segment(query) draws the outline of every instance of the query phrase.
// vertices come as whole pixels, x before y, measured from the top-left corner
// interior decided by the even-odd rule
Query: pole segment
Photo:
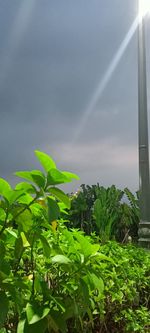
[[[148,131],[148,127],[147,104],[147,89],[146,66],[146,55],[145,40],[145,36],[144,17],[140,17],[138,27],[138,126],[139,148],[139,186],[140,192],[139,196],[140,206],[140,213],[139,236],[139,245],[146,248],[150,248],[150,189],[149,166],[149,150]]]

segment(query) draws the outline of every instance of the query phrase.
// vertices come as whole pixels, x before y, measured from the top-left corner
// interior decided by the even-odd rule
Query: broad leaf
[[[11,204],[17,201],[20,197],[24,195],[24,191],[22,190],[13,190],[9,191],[9,192],[7,196],[7,199],[9,203],[10,204]]]
[[[57,202],[49,197],[47,197],[48,207],[48,218],[49,222],[51,222],[58,219],[60,215],[60,210],[58,205]]]
[[[45,177],[43,173],[41,171],[37,170],[34,170],[30,171],[19,171],[14,174],[21,178],[25,179],[36,184],[37,185],[39,186],[37,187],[44,188],[45,184]]]
[[[92,245],[86,236],[82,235],[81,234],[81,233],[75,231],[74,233],[74,237],[76,238],[79,243],[81,248],[81,252],[83,253],[85,257],[90,257],[88,256],[92,255],[93,251]],[[94,250],[95,252],[95,249]]]
[[[51,250],[51,249],[47,240],[43,235],[40,235],[40,238],[43,248],[44,255],[48,258],[49,258]]]
[[[93,273],[89,273],[81,279],[83,279],[83,280],[87,285],[90,291],[92,291],[97,290],[100,296],[103,293],[104,289],[104,285],[103,280],[99,277],[98,277]]]
[[[36,188],[32,185],[28,183],[24,182],[21,182],[17,184],[15,188],[17,190],[22,190],[29,193],[36,193]]]
[[[24,232],[22,232],[20,233],[22,240],[24,249],[25,248],[30,246],[30,245],[28,241]]]
[[[34,324],[42,319],[47,316],[50,310],[50,308],[42,306],[40,306],[37,304],[32,304],[28,303],[26,307],[26,312],[28,323],[31,324],[29,325]]]
[[[15,175],[19,177],[27,180],[31,182],[33,182],[33,179],[30,171],[17,171],[19,172],[15,172]]]
[[[33,220],[32,217],[33,219],[32,213],[28,210],[23,211],[25,212],[20,213],[20,214],[16,219],[16,221],[18,225],[20,230],[26,232],[28,232],[31,228],[33,224]],[[22,207],[20,210],[21,212]]]
[[[43,167],[47,173],[50,169],[55,168],[56,168],[56,165],[52,158],[45,153],[41,152],[37,150],[35,150],[35,154]]]
[[[84,303],[86,306],[87,307],[88,307],[90,303],[89,290],[87,285],[83,279],[81,277],[80,282],[80,286],[84,301]]]
[[[69,179],[70,179],[70,181],[73,179],[79,180],[80,179],[79,176],[73,173],[65,171],[62,171],[63,174]]]
[[[71,260],[67,257],[63,255],[57,255],[52,258],[52,263],[65,264],[70,264],[71,262]]]
[[[18,200],[18,203],[25,204],[25,205],[29,205],[33,200],[33,197],[28,193],[23,194]]]
[[[33,170],[32,172],[31,170],[31,173],[34,183],[38,185],[39,188],[44,188],[45,186],[45,177],[43,173],[41,171],[37,170]]]
[[[15,231],[11,230],[13,229],[7,228],[4,230],[15,238],[17,239],[17,234],[15,229]]]
[[[2,196],[6,198],[7,198],[7,196],[11,190],[11,187],[7,181],[6,181],[2,178],[0,178],[0,196]]]
[[[63,202],[68,209],[70,209],[70,200],[68,196],[61,190],[55,187],[50,187],[49,192],[52,194],[58,199]]]
[[[45,318],[41,320],[32,325],[28,324],[27,319],[21,319],[18,324],[17,329],[17,333],[45,333],[46,331],[47,326],[48,322],[47,323],[47,318]]]
[[[95,286],[95,290],[96,288],[100,294],[102,294],[104,290],[104,284],[102,279],[93,273],[91,273],[90,275],[91,281],[92,279],[93,285]]]
[[[57,169],[52,169],[48,171],[47,178],[47,187],[53,185],[61,184],[66,183],[71,181],[72,180],[67,177],[67,176]]]
[[[15,244],[14,255],[16,259],[20,258],[21,255],[23,251],[23,242],[21,237],[19,237],[18,239],[17,237]]]
[[[0,208],[0,220],[3,221],[4,221],[6,217],[6,213],[4,209],[2,208]]]
[[[103,261],[101,260],[108,261],[114,264],[114,262],[112,258],[108,256],[107,256],[102,253],[96,252],[98,253],[96,253],[91,256],[95,257],[94,256],[98,259],[99,262],[100,260]]]

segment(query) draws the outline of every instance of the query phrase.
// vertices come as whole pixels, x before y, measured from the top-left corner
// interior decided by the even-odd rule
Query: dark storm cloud
[[[33,168],[37,165],[33,157],[33,150],[38,148],[51,154],[59,163],[60,167],[65,167],[65,160],[68,168],[76,166],[77,171],[88,181],[88,176],[95,181],[98,168],[95,172],[95,178],[92,177],[89,167],[88,154],[86,154],[84,166],[81,157],[89,146],[98,156],[98,146],[105,145],[106,137],[109,143],[114,140],[118,149],[115,156],[121,154],[121,144],[127,155],[127,148],[125,144],[135,145],[137,138],[137,77],[136,70],[137,62],[136,51],[137,43],[136,36],[134,36],[103,94],[96,105],[75,145],[68,146],[78,127],[95,90],[135,18],[137,1],[103,0],[99,1],[95,0],[90,1],[84,0],[63,0],[59,1],[41,0],[32,1],[32,10],[30,14],[27,6],[31,0],[26,0],[23,5],[28,15],[27,26],[24,26],[20,32],[13,28],[16,23],[18,13],[23,13],[19,0],[0,3],[0,37],[1,41],[0,56],[0,67],[3,71],[5,63],[6,73],[2,82],[0,78],[0,110],[1,129],[0,133],[1,169],[1,176],[10,176],[10,172],[20,169]],[[106,167],[101,164],[98,157],[98,166],[101,170],[104,180]],[[103,156],[108,163],[107,168],[111,167],[111,161]],[[107,149],[113,150],[112,145],[107,143]],[[13,35],[13,41],[9,39]],[[60,152],[64,152],[64,158]],[[68,154],[72,159],[68,160]],[[15,40],[15,30],[17,35]]]

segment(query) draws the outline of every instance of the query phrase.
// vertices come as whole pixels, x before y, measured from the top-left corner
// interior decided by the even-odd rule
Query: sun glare
[[[82,115],[78,126],[76,129],[75,133],[72,140],[72,144],[76,143],[83,131],[86,126],[86,124],[94,110],[97,104],[113,75],[126,50],[137,28],[138,24],[138,17],[136,17],[125,37],[121,43],[117,51],[111,61],[106,71],[101,79],[98,84],[92,96],[90,101]]]
[[[141,18],[147,14],[149,11],[150,13],[150,0],[139,0],[139,14],[140,18]]]

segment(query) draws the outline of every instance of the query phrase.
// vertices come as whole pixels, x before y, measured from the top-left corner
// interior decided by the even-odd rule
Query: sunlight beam
[[[13,61],[13,59],[21,41],[25,33],[32,15],[36,0],[32,0],[28,1],[27,0],[23,0],[20,2],[20,6],[16,15],[15,18],[11,31],[9,38],[6,43],[4,47],[3,46],[4,51],[1,56],[1,63],[2,65],[0,69],[0,88],[1,88],[5,81],[11,69]]]
[[[131,26],[129,30],[121,44],[116,53],[114,57],[109,65],[107,70],[102,78],[99,83],[93,95],[89,104],[84,112],[79,125],[73,138],[72,143],[73,144],[78,140],[82,132],[85,127],[87,122],[95,107],[103,93],[117,67],[129,44],[137,28],[138,24],[138,17],[137,17]]]

